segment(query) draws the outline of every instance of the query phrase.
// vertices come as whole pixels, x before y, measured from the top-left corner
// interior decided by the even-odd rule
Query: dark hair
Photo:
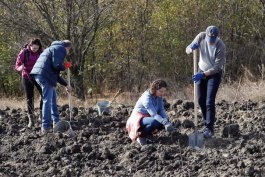
[[[156,92],[158,90],[162,88],[167,88],[167,84],[164,80],[158,79],[154,81],[153,80],[153,84],[152,82],[150,86],[150,91],[153,96]]]
[[[37,51],[42,51],[42,45],[40,39],[36,38],[32,38],[28,44],[28,46],[34,45],[38,45],[39,46],[39,50]]]

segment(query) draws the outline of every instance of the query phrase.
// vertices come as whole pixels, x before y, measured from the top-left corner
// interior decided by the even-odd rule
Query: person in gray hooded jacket
[[[42,133],[47,134],[51,126],[51,118],[53,121],[54,126],[59,120],[59,115],[57,107],[57,95],[55,89],[57,82],[66,87],[66,89],[69,93],[72,89],[71,86],[66,84],[68,83],[60,76],[60,71],[64,71],[66,68],[64,64],[64,60],[66,56],[71,48],[71,42],[67,40],[62,41],[56,41],[52,42],[51,46],[44,50],[35,64],[30,74],[34,77],[37,83],[41,86],[42,92],[43,101],[42,114]]]
[[[198,102],[200,106],[203,116],[205,124],[205,128],[203,132],[205,138],[211,138],[214,134],[215,110],[215,100],[216,96],[221,80],[223,66],[225,62],[225,46],[223,42],[219,37],[219,29],[215,26],[208,26],[205,32],[202,32],[197,35],[190,45],[188,45],[186,49],[186,53],[188,54],[192,53],[194,49],[199,49],[200,54],[199,63],[199,70],[192,78],[193,81],[198,84]]]

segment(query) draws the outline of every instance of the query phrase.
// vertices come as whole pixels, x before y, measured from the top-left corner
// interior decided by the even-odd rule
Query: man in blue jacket
[[[51,126],[51,119],[53,120],[54,126],[59,120],[59,115],[57,107],[57,95],[55,89],[57,82],[66,87],[67,92],[71,92],[72,89],[70,85],[67,85],[67,83],[60,75],[60,71],[64,71],[66,69],[64,65],[64,60],[66,56],[71,48],[71,43],[68,39],[63,41],[56,41],[52,42],[51,46],[44,50],[35,64],[30,74],[33,75],[37,83],[41,86],[42,90],[43,101],[42,114],[43,112],[42,119],[42,133],[47,134]]]

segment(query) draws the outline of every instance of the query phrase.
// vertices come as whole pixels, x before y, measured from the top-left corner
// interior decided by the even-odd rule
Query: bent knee
[[[161,124],[161,123],[154,119],[153,119],[151,123],[152,127],[158,128],[164,125]]]

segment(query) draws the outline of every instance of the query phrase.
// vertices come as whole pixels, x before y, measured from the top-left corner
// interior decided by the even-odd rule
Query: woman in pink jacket
[[[30,40],[30,41],[26,46],[26,48],[22,49],[18,55],[15,68],[17,71],[22,72],[22,83],[26,93],[27,103],[28,117],[29,121],[28,126],[30,128],[35,125],[34,124],[34,87],[36,87],[40,94],[42,96],[42,92],[41,88],[34,79],[30,77],[29,73],[30,73],[34,65],[42,52],[43,51],[42,46],[40,39],[34,38]],[[41,110],[42,106],[42,99],[41,97],[40,104],[40,115],[42,114]]]

